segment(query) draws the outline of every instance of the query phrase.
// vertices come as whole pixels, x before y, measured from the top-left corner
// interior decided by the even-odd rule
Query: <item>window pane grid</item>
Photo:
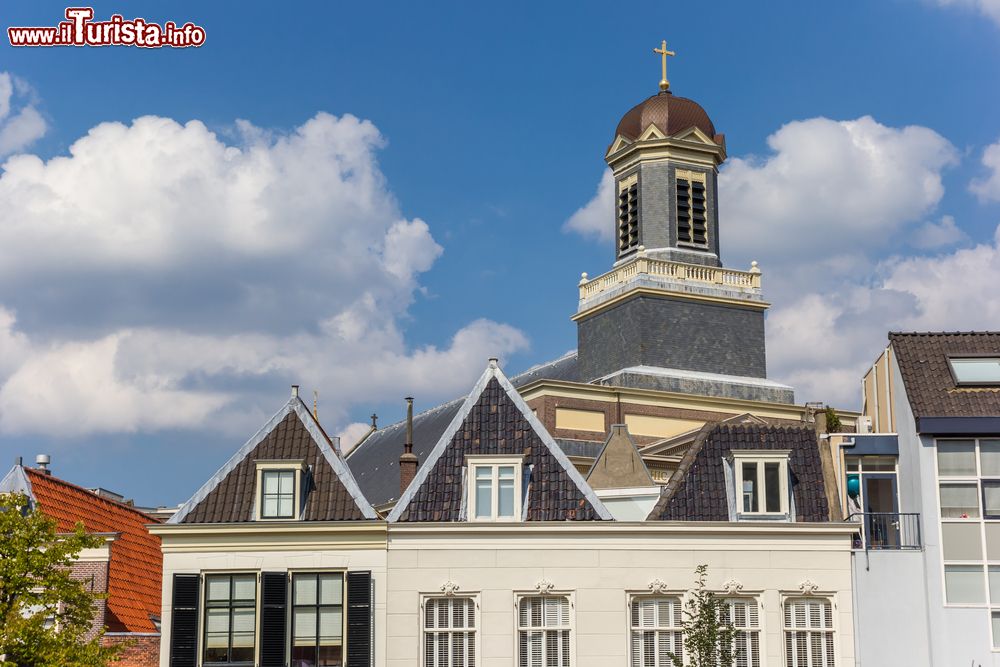
[[[672,656],[683,659],[682,609],[681,602],[676,596],[634,598],[631,605],[631,667],[672,667],[674,663]]]
[[[425,667],[474,667],[476,663],[475,656],[475,626],[476,620],[475,599],[466,597],[454,597],[452,598],[432,598],[425,601],[424,618],[424,637]]]
[[[833,620],[832,604],[829,600],[817,599],[797,599],[786,601],[784,607],[784,624],[786,667],[835,667]]]
[[[334,667],[342,664],[343,650],[343,573],[295,573],[292,577],[292,643],[291,652],[292,664],[322,667]]]
[[[284,518],[294,518],[295,514],[294,506],[295,494],[295,472],[290,470],[265,470],[261,472],[262,477],[261,518],[269,519]]]
[[[570,610],[569,599],[564,596],[536,596],[521,598],[518,605],[518,667],[570,667]]]
[[[256,590],[257,578],[255,574],[235,574],[231,575],[208,575],[205,579],[206,596],[205,605],[203,663],[208,664],[252,664],[255,652],[256,604]]]

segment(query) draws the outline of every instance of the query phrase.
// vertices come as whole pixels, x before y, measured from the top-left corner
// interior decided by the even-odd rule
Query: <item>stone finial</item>
[[[555,587],[554,584],[546,579],[543,579],[536,583],[535,587],[538,592],[543,595],[551,594]]]
[[[646,250],[645,246],[643,245],[639,245],[637,251],[638,256],[645,256]]]
[[[581,278],[579,283],[581,286],[587,282],[588,280],[588,274],[587,272],[583,272],[582,274],[581,272]]]
[[[735,579],[730,579],[722,585],[722,590],[726,593],[730,595],[737,595],[741,593],[744,587],[742,583]]]
[[[761,271],[756,260],[755,260],[751,262],[750,274],[751,273],[757,273],[757,274],[761,273]]]
[[[656,594],[661,594],[665,593],[668,589],[667,583],[658,578],[649,583],[648,587],[651,593]]]
[[[458,584],[450,580],[441,585],[440,590],[447,596],[454,596],[459,589],[460,588]]]
[[[813,580],[806,579],[799,585],[799,589],[803,595],[809,596],[815,594],[819,589],[819,585],[812,581]]]

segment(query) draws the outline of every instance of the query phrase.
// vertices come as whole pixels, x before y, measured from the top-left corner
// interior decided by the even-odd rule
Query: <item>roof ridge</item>
[[[87,494],[95,499],[108,503],[123,509],[131,511],[151,520],[151,522],[159,522],[156,518],[132,505],[99,495],[91,490],[50,474],[42,473],[35,469],[28,467],[22,466],[23,470],[28,474],[37,477],[42,480],[55,482],[82,492]]]
[[[514,376],[511,381],[513,382],[517,381],[524,376],[572,357],[577,356],[578,352],[574,349],[567,352],[555,359],[532,366]],[[455,404],[464,402],[466,397],[460,396],[438,404],[421,412],[416,413],[413,418],[415,421],[426,415],[442,410]],[[405,427],[406,419],[404,418],[397,421],[377,429],[375,433],[384,433],[391,430]],[[359,450],[368,442],[367,438],[366,440],[346,454],[345,456],[349,457],[354,453]]]

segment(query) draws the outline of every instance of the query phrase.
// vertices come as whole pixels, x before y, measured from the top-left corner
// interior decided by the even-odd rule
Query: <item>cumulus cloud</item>
[[[944,7],[961,7],[976,11],[987,17],[995,23],[1000,25],[1000,0],[935,0],[938,5]]]
[[[720,174],[720,210],[724,217],[724,244],[748,259],[759,259],[764,267],[806,262],[880,248],[890,243],[904,226],[918,222],[937,205],[943,195],[942,171],[957,162],[957,150],[943,137],[926,127],[891,128],[867,116],[849,122],[818,118],[787,123],[767,139],[772,153],[762,157],[731,158]]]
[[[1000,140],[984,149],[981,161],[988,171],[988,175],[983,178],[974,180],[970,186],[971,191],[976,194],[981,201],[1000,201]]]
[[[409,346],[399,325],[420,288],[418,279],[442,253],[426,221],[404,218],[375,158],[386,141],[371,122],[321,113],[289,132],[273,132],[239,121],[235,141],[225,141],[197,120],[183,124],[158,116],[98,125],[71,145],[69,154],[45,161],[33,155],[17,155],[7,160],[0,176],[0,345],[15,341],[17,355],[0,346],[0,430],[65,435],[204,427],[246,432],[276,408],[275,385],[293,382],[322,391],[325,423],[334,430],[348,421],[350,408],[405,391],[418,391],[429,401],[464,392],[490,356],[506,356],[527,347],[525,335],[508,325],[480,319],[460,328],[445,345]]]
[[[842,283],[837,289],[822,293],[808,292],[791,302],[774,308],[768,320],[769,359],[771,374],[796,385],[799,400],[824,400],[840,405],[857,407],[859,403],[859,379],[886,341],[886,333],[891,330],[948,330],[995,329],[1000,317],[1000,295],[995,288],[1000,282],[1000,230],[998,226],[992,241],[932,256],[894,257],[879,263],[872,280]]]
[[[966,233],[957,226],[953,216],[945,215],[936,223],[928,221],[915,230],[910,242],[915,248],[924,249],[933,249],[945,247],[957,244],[968,239]]]
[[[589,202],[575,212],[563,225],[563,231],[577,233],[585,237],[601,241],[612,241],[614,234],[614,218],[615,198],[613,173],[609,170],[605,170],[594,196]]]
[[[6,72],[0,72],[0,157],[22,150],[44,135],[47,128],[45,120],[36,108],[33,101],[34,93],[24,81]]]

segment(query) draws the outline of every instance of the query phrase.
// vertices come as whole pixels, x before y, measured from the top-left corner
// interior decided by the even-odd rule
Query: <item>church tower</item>
[[[766,380],[764,313],[768,305],[763,299],[760,272],[755,263],[747,271],[724,268],[721,261],[717,170],[726,158],[725,140],[698,102],[672,94],[666,75],[666,58],[675,54],[663,45],[653,51],[662,57],[661,91],[632,108],[621,118],[604,159],[613,172],[615,185],[614,236],[614,263],[611,271],[593,279],[583,273],[578,311],[573,319],[578,323],[578,360],[581,376],[613,384],[778,402],[793,402],[792,388]]]

